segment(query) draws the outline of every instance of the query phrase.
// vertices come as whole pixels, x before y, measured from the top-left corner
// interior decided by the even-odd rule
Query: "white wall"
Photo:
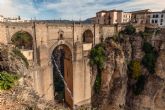
[[[159,26],[160,27],[164,27],[165,25],[165,13],[159,13],[161,12],[155,13],[156,12],[150,14],[150,24],[155,24]],[[153,17],[157,15],[158,15],[158,17]],[[160,21],[163,20],[163,22]],[[163,14],[163,18],[162,16]],[[157,21],[157,22],[156,23],[156,21]],[[161,23],[162,23],[162,24],[161,25]]]

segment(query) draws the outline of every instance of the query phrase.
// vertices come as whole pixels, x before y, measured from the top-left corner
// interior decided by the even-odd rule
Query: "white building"
[[[29,22],[29,20],[24,20],[19,17],[21,16],[15,17],[5,17],[1,15],[0,16],[0,22]]]
[[[156,25],[160,27],[165,27],[165,10],[164,10],[160,12],[152,12],[149,14],[150,18],[150,24]]]
[[[5,20],[5,19],[1,14],[0,16],[0,22],[4,22]]]

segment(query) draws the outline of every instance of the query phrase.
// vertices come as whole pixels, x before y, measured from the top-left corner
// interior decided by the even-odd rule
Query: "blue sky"
[[[165,8],[165,0],[0,0],[0,15],[9,16],[9,17],[14,16],[18,16],[18,15],[24,18],[28,18],[29,19],[33,18],[42,19],[64,19],[75,20],[84,19],[95,16],[95,13],[98,11],[102,10],[121,9],[125,11],[131,11],[140,9],[144,9],[148,8],[154,11],[161,10]]]

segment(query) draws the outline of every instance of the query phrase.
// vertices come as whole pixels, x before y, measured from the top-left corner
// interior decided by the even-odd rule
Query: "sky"
[[[94,17],[96,13],[97,12],[101,10],[122,9],[120,10],[129,11],[127,12],[132,11],[143,9],[150,9],[153,11],[160,11],[164,9],[165,9],[165,0],[0,0],[0,15],[7,16],[7,17],[20,16],[23,18],[28,19],[43,19],[54,20],[60,19],[65,20],[63,19],[74,20],[84,20],[91,17]]]

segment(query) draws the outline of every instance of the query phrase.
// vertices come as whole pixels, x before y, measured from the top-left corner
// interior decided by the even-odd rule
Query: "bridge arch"
[[[93,43],[93,39],[94,37],[92,31],[89,29],[88,29],[83,32],[82,41],[84,43]]]
[[[55,48],[59,46],[59,45],[63,45],[62,44],[67,46],[71,51],[72,55],[73,55],[73,48],[72,44],[67,41],[63,40],[59,40],[55,42],[54,42],[52,46],[50,47],[49,48],[49,57],[51,60],[51,56]],[[72,58],[73,61],[73,56]]]
[[[24,31],[18,31],[14,33],[11,38],[11,42],[17,47],[21,49],[25,49],[32,50],[33,48],[33,39],[32,35],[28,32]]]
[[[53,77],[54,93],[54,99],[60,102],[62,102],[64,100],[71,108],[73,104],[73,72],[72,53],[71,49],[65,44],[60,44],[56,46],[52,52],[51,57],[53,68],[52,67]]]

